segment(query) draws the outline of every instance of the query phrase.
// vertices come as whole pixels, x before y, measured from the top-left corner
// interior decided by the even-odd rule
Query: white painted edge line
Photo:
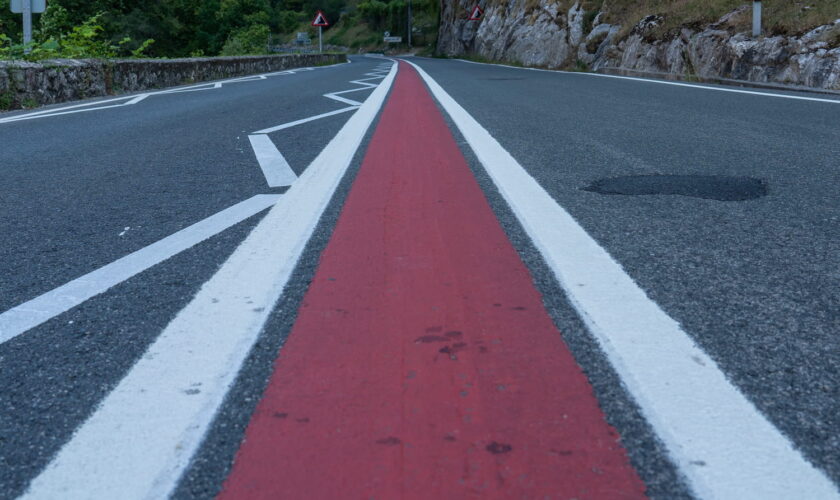
[[[391,74],[386,78],[210,280],[204,284],[192,301],[176,316],[124,378],[42,472],[33,480],[23,499],[69,499],[107,498],[134,499],[165,498],[171,493],[196,450],[279,297],[316,226],[383,103],[397,71],[395,63]]]
[[[0,344],[5,342],[72,308],[147,269],[219,233],[241,221],[256,214],[277,202],[281,195],[268,194],[254,196],[115,261],[0,314]]]
[[[214,82],[204,83],[136,95],[122,96],[105,100],[78,104],[57,108],[18,115],[0,119],[0,124],[41,118],[45,118],[70,114],[116,108],[136,104],[150,96],[209,90],[221,88],[224,84],[250,81],[263,80],[270,76],[286,75],[304,71],[311,71],[315,69],[326,69],[340,65],[336,64],[327,66],[298,68],[263,74],[240,77]],[[118,101],[131,100],[125,103],[106,106],[101,105]]]
[[[45,118],[93,111],[122,107],[132,105],[128,102],[124,103],[104,106],[88,107],[82,109],[78,109],[66,111],[50,112],[52,113],[34,116],[30,114],[7,118],[0,121],[0,124],[41,118]],[[106,101],[102,101],[94,104],[100,104]]]
[[[54,109],[44,110],[9,117],[0,119],[0,123],[4,123],[30,117],[38,117],[38,116],[63,110],[67,110],[93,106],[121,101],[130,99],[135,96],[123,96],[104,100],[78,104]]]
[[[343,108],[318,115],[313,116],[268,128],[253,132],[253,134],[267,134],[319,119],[359,109],[359,106],[350,106],[352,107]]]
[[[249,136],[250,143],[269,187],[278,187],[289,186],[298,178],[285,158],[268,136],[264,134],[254,134]]]
[[[486,130],[419,66],[409,62],[419,73],[435,97],[457,126],[553,272],[572,303],[607,355],[611,363],[694,490],[702,498],[741,499],[781,499],[785,498],[836,499],[839,494],[834,484],[800,455],[786,438],[729,382],[713,360],[626,274],[622,268],[539,184]]]
[[[138,103],[144,100],[149,97],[149,94],[140,94],[132,99],[125,103],[125,105],[133,105]]]
[[[836,104],[840,104],[840,99],[830,99],[781,94],[770,92],[763,92],[721,87],[714,87],[681,82],[616,75],[611,75],[587,72],[576,72],[557,70],[549,70],[538,68],[532,68],[490,63],[485,63],[460,59],[455,60],[465,63],[492,66],[497,66],[520,70],[535,71],[559,74],[580,75],[628,80],[648,83],[668,85],[742,94],[818,102]]]

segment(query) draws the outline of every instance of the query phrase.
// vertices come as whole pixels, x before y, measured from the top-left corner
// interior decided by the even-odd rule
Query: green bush
[[[255,24],[241,30],[234,32],[222,48],[221,55],[225,56],[267,54],[267,45],[270,34],[270,30],[267,25]]]
[[[61,32],[63,15],[59,6],[55,11],[54,17],[48,19],[45,31],[39,34],[38,39],[26,45],[16,44],[5,34],[0,33],[0,59],[24,59],[29,61],[57,58],[71,58],[75,59],[94,58],[113,58],[119,55],[130,55],[134,57],[142,57],[144,53],[155,40],[150,39],[145,41],[136,49],[130,52],[124,47],[132,41],[126,36],[115,45],[103,35],[104,29],[101,23],[102,13],[95,15],[80,25],[71,28],[69,32]]]

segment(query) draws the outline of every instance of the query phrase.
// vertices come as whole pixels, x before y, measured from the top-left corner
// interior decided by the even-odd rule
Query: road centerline
[[[267,498],[461,498],[477,494],[483,498],[606,497],[620,491],[625,498],[643,498],[644,487],[600,411],[591,389],[546,312],[528,272],[495,217],[441,115],[416,72],[403,66],[289,337],[278,360],[266,394],[256,410],[221,499],[243,498],[256,491]]]

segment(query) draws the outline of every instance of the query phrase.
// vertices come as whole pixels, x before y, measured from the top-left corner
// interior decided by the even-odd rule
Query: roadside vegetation
[[[46,13],[33,15],[34,40],[27,48],[21,45],[21,15],[10,13],[7,2],[0,7],[0,59],[22,59],[35,60],[52,58],[175,57],[262,54],[269,52],[271,46],[291,44],[297,32],[307,32],[316,44],[317,30],[309,25],[317,9],[323,10],[332,25],[324,30],[324,43],[354,50],[385,49],[382,39],[384,30],[407,39],[407,0],[174,0],[147,2],[132,0],[48,0]],[[414,18],[414,38],[419,46],[432,46],[436,40],[439,6],[437,0],[414,0],[413,4]]]

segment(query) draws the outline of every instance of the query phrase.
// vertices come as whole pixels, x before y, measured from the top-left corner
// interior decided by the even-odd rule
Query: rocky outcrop
[[[663,18],[651,15],[639,21],[625,37],[618,39],[622,27],[602,22],[603,15],[597,12],[594,18],[577,3],[567,10],[561,10],[555,0],[511,0],[486,6],[482,22],[467,20],[471,0],[443,0],[438,51],[447,56],[473,55],[492,60],[512,62],[534,67],[632,71],[663,73],[668,75],[716,79],[734,79],[840,90],[840,19],[831,24],[819,27],[801,36],[775,36],[754,38],[736,28],[750,9],[746,6],[729,13],[717,22],[702,29],[684,28],[667,39],[656,39],[652,34]]]
[[[346,61],[346,56],[330,54],[303,54],[299,55],[224,57],[159,60],[151,59],[119,60],[54,60],[35,63],[19,61],[0,61],[0,109],[14,109],[22,106],[31,107],[117,93],[137,91],[274,71],[292,68],[336,63]]]

